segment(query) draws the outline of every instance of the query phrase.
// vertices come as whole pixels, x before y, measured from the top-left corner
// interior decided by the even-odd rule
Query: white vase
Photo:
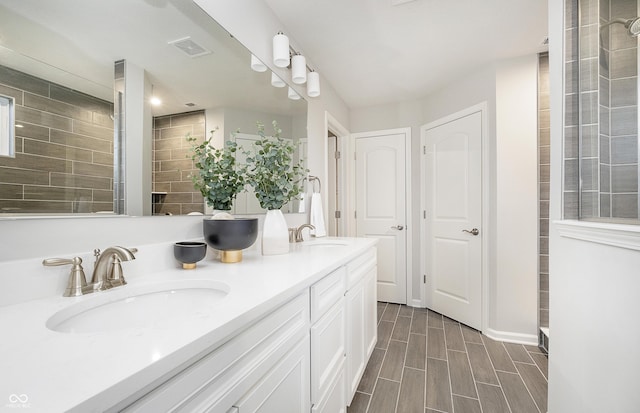
[[[272,255],[285,254],[289,252],[289,240],[287,223],[281,210],[268,210],[264,220],[262,235],[262,255]]]

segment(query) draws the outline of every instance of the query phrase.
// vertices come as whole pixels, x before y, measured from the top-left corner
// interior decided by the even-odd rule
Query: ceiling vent
[[[176,47],[188,56],[193,58],[205,55],[212,53],[211,52],[193,41],[190,37],[186,37],[169,42],[167,43]]]

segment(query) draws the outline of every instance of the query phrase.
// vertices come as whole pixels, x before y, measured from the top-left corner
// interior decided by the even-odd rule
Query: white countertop
[[[0,307],[0,372],[0,411],[28,408],[30,412],[104,411],[119,401],[138,393],[150,390],[153,381],[173,375],[178,368],[213,346],[218,346],[270,310],[287,301],[335,269],[359,255],[375,244],[375,240],[363,238],[339,238],[348,245],[335,247],[307,246],[303,244],[333,242],[331,237],[293,245],[290,254],[263,257],[256,251],[245,251],[243,261],[236,264],[226,264],[206,258],[193,270],[169,269],[129,279],[127,285],[107,291],[74,298],[57,296]],[[152,326],[97,333],[62,333],[51,331],[45,326],[47,319],[57,312],[73,304],[136,286],[162,281],[183,279],[220,281],[230,286],[230,292],[215,308],[212,313],[189,319],[171,320]],[[141,246],[138,254],[145,254],[145,248]],[[126,263],[122,263],[126,275]]]

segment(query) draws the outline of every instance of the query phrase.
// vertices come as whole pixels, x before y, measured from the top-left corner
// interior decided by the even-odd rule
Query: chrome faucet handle
[[[75,257],[70,259],[60,258],[51,258],[43,260],[43,266],[51,266],[72,265],[67,285],[63,296],[68,297],[79,296],[84,295],[87,289],[87,285],[84,270],[81,264],[83,260],[79,257]]]
[[[293,227],[294,228],[288,228],[289,238],[289,243],[293,243],[297,241],[296,240],[297,228]]]
[[[122,262],[120,258],[114,253],[112,256],[111,268],[109,270],[107,278],[112,286],[113,287],[119,286],[127,284],[126,282],[121,264]],[[133,252],[134,249],[128,249]]]

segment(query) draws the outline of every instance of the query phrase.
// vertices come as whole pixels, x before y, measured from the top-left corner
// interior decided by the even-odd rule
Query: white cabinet
[[[313,406],[312,413],[346,413],[347,409],[346,403],[345,369],[340,369],[338,376],[331,380],[331,386],[328,390],[327,394],[319,404]]]
[[[170,411],[174,412],[253,413],[346,413],[346,407],[351,401],[376,342],[376,262],[375,249],[371,249],[324,277],[290,301],[266,314],[263,318],[249,325],[225,343],[201,355],[199,359],[123,409],[118,406],[114,411],[137,412],[149,412]]]
[[[218,347],[123,410],[127,412],[150,412],[154,413],[163,411],[182,412],[213,412],[226,413],[244,399],[250,390],[258,383],[264,383],[276,368],[286,362],[282,361],[305,341],[308,343],[309,327],[309,295],[306,291],[297,297],[266,316],[223,345]],[[295,379],[304,381],[296,384],[306,391],[309,387],[309,375],[306,369],[305,374],[299,375]],[[308,346],[302,346],[308,355]],[[308,365],[308,361],[298,361]],[[264,384],[262,388],[267,388],[269,384]],[[273,390],[277,395],[282,392]],[[308,400],[308,393],[303,397]]]
[[[336,386],[337,381],[344,377],[345,351],[345,316],[344,299],[346,270],[343,266],[311,287],[311,311],[312,317],[311,336],[311,397],[312,411],[316,412],[322,406],[327,405],[330,397],[342,396],[341,399],[331,401],[346,407],[346,401],[343,393],[332,391]]]
[[[366,352],[366,360],[368,361],[374,349],[377,342],[377,267],[375,266],[368,270],[365,276],[363,288],[364,290],[365,312],[364,323],[365,323],[364,336],[364,341]]]
[[[375,250],[370,250],[347,265],[348,285],[345,297],[347,320],[346,324],[347,334],[346,380],[345,380],[347,404],[350,405],[374,347],[377,339],[376,294],[376,261]]]
[[[307,336],[283,359],[249,392],[236,404],[234,412],[241,413],[285,413],[308,412],[310,408],[309,387],[309,340]]]
[[[349,404],[357,389],[361,377],[366,366],[365,361],[366,358],[364,341],[365,337],[365,299],[364,295],[363,280],[361,280],[346,293],[347,327],[348,334],[347,337],[347,395],[349,399]]]

